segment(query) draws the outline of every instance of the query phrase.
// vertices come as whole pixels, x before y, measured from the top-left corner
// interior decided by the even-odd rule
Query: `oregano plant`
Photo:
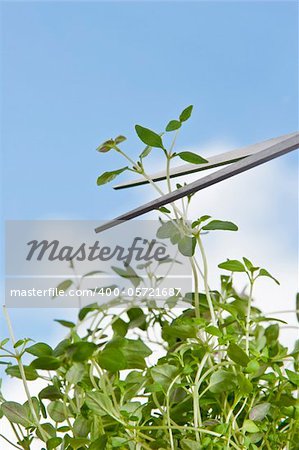
[[[203,215],[190,222],[188,212],[192,197],[188,196],[179,204],[172,204],[159,209],[160,223],[156,238],[172,243],[189,262],[193,278],[193,291],[170,296],[162,306],[146,297],[141,304],[138,292],[144,280],[133,267],[112,268],[119,276],[130,280],[136,292],[128,303],[120,294],[104,305],[95,302],[78,310],[77,322],[57,320],[67,330],[65,338],[53,348],[47,342],[34,342],[29,339],[15,339],[8,313],[4,307],[10,336],[0,343],[0,362],[6,366],[6,375],[22,380],[27,401],[20,404],[0,394],[0,417],[6,427],[10,427],[15,437],[13,442],[3,428],[1,448],[32,449],[35,442],[41,450],[143,450],[217,450],[230,449],[297,450],[299,440],[299,340],[291,350],[282,345],[279,339],[281,320],[264,315],[253,303],[256,285],[262,277],[267,277],[270,283],[280,283],[268,271],[245,257],[241,261],[231,257],[218,263],[220,281],[218,289],[210,287],[208,260],[204,246],[205,234],[219,231],[236,232],[239,227],[230,221]],[[171,192],[181,186],[170,181],[170,165],[175,157],[193,164],[206,164],[207,159],[195,153],[187,151],[175,152],[177,134],[191,116],[193,107],[189,105],[178,117],[169,121],[161,133],[139,125],[134,128],[144,146],[136,162],[123,149],[124,135],[106,141],[97,148],[99,153],[117,152],[125,161],[115,170],[98,175],[97,183],[100,187],[127,170],[143,176],[161,196],[165,193],[146,171],[145,163],[151,152],[159,152],[165,163],[167,192]],[[239,293],[235,286],[235,273],[242,274],[249,290]],[[44,385],[37,396],[30,395],[30,383],[39,379]],[[146,270],[153,286],[158,286],[160,281],[149,263]],[[65,279],[59,287],[67,292],[73,282]],[[180,307],[182,299],[187,306]]]

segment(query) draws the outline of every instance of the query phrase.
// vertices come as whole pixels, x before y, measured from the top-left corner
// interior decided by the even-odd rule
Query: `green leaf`
[[[286,369],[286,373],[291,383],[299,387],[299,374],[288,369]]]
[[[249,419],[256,421],[261,421],[265,418],[268,413],[272,404],[265,402],[263,403],[258,404],[251,409],[249,413]]]
[[[126,136],[120,135],[118,136],[114,139],[114,140],[116,144],[119,144],[123,142],[128,138],[124,137]]]
[[[37,343],[31,346],[26,349],[26,352],[32,355],[39,357],[47,356],[51,356],[53,354],[53,350],[52,349],[48,344],[40,342],[41,343]]]
[[[238,229],[237,225],[234,224],[234,223],[227,221],[215,220],[213,220],[206,225],[201,228],[204,230],[220,230],[237,231]]]
[[[105,153],[109,151],[114,148],[115,144],[115,141],[112,139],[110,139],[99,145],[96,149],[98,152]]]
[[[150,146],[146,146],[145,148],[139,156],[140,159],[142,159],[149,155],[152,150],[152,147]]]
[[[118,175],[122,173],[128,169],[128,166],[127,166],[117,170],[104,172],[104,173],[97,178],[97,184],[98,186],[103,185],[115,179]]]
[[[79,312],[78,317],[80,321],[83,321],[87,315],[87,314],[96,310],[100,307],[99,306],[97,303],[93,303],[88,305],[87,306],[82,308]]]
[[[159,208],[159,210],[160,212],[170,214],[171,212],[169,209],[163,206]]]
[[[56,431],[53,425],[52,424],[47,422],[47,423],[40,424],[41,429],[47,434],[45,435],[52,437],[50,438],[56,437]],[[39,428],[38,430],[37,428],[36,433],[37,437],[41,440],[44,441],[44,440],[43,436],[41,436]]]
[[[26,380],[31,381],[35,380],[38,378],[38,374],[34,368],[30,366],[23,366]],[[22,379],[22,378],[19,367],[18,365],[10,365],[6,368],[5,372],[12,377],[19,378],[17,379]]]
[[[161,136],[149,129],[136,124],[135,129],[137,134],[141,141],[147,145],[151,147],[154,147],[164,149],[164,148]]]
[[[211,218],[211,216],[209,215],[204,215],[202,216],[198,219],[196,221],[192,222],[192,228],[194,228],[200,224],[201,223]]]
[[[73,283],[73,281],[69,279],[65,280],[59,284],[58,285],[56,288],[57,292],[60,291],[66,292],[70,287]],[[58,297],[55,293],[52,297],[52,299],[56,298]]]
[[[120,318],[119,318],[114,322],[112,324],[112,328],[116,336],[117,335],[123,337],[127,334],[129,324],[122,319]]]
[[[105,450],[108,439],[106,435],[104,435],[92,442],[93,443],[89,446],[88,450]]]
[[[228,348],[227,353],[230,359],[239,364],[242,366],[246,367],[249,362],[249,358],[243,349],[236,344],[235,343],[231,343]]]
[[[52,401],[55,400],[62,398],[62,394],[61,393],[57,387],[53,385],[50,385],[40,391],[39,396],[40,399],[47,399]]]
[[[194,164],[201,164],[208,163],[208,161],[199,155],[192,152],[186,151],[182,151],[184,152],[177,153],[177,156],[181,157],[179,158],[187,162]]]
[[[120,349],[114,348],[111,349],[107,348],[100,353],[98,357],[99,366],[113,373],[118,371],[121,370],[126,369],[127,365],[127,363],[125,357],[123,353]]]
[[[245,432],[252,433],[256,433],[260,431],[256,424],[251,420],[245,420],[243,425],[243,429]]]
[[[222,369],[219,369],[211,375],[209,389],[212,393],[221,393],[227,391],[227,392],[232,391],[235,387],[236,385],[232,373]]]
[[[89,432],[90,432],[91,424],[90,420],[89,420],[84,417],[80,415],[81,416],[78,416],[74,422],[73,427],[74,436],[77,437],[83,437],[83,438],[87,437]]]
[[[59,359],[52,356],[43,356],[45,357],[40,357],[32,361],[31,365],[34,369],[47,370],[54,370],[58,369],[61,365],[62,364],[60,360]]]
[[[250,272],[254,267],[251,261],[248,259],[244,257],[242,258],[246,267]]]
[[[86,395],[86,404],[89,409],[97,414],[97,415],[102,416],[109,415],[113,417],[115,413],[112,402],[108,396],[108,395],[98,392],[88,392]]]
[[[181,122],[187,121],[190,117],[192,113],[193,107],[193,105],[191,105],[187,107],[181,112],[183,113],[181,113],[179,118]]]
[[[61,320],[55,319],[55,323],[56,322],[63,326],[67,328],[74,328],[76,326],[75,323],[71,322],[72,321]]]
[[[66,380],[71,384],[77,385],[75,384],[79,383],[83,378],[85,373],[85,368],[83,364],[81,363],[73,363],[69,370],[67,372],[65,376]]]
[[[118,437],[112,437],[111,440],[111,444],[113,448],[117,448],[122,447],[126,444],[128,443],[128,438]]]
[[[1,406],[2,411],[5,416],[10,422],[19,424],[25,427],[28,427],[32,425],[28,417],[28,412],[26,407],[16,402],[11,401],[7,401],[2,403]]]
[[[179,240],[178,244],[178,248],[181,254],[185,256],[190,257],[194,255],[196,244],[196,239],[197,238],[193,237],[186,236]]]
[[[241,372],[240,371],[237,375],[237,380],[238,390],[241,395],[247,395],[252,392],[253,388],[253,386],[250,380]]]
[[[265,276],[270,278],[275,281],[276,284],[280,285],[279,281],[272,276],[268,271],[264,269],[260,269],[258,276]]]
[[[198,444],[198,442],[188,439],[183,439],[180,441],[181,447],[184,450],[197,450],[199,449]]]
[[[180,237],[180,231],[177,225],[171,221],[165,221],[167,222],[163,222],[161,226],[158,229],[156,235],[158,239],[163,239]]]
[[[125,359],[127,369],[143,369],[146,367],[145,358],[149,356],[153,352],[140,340],[134,340],[120,337],[116,337],[106,345],[104,351],[113,351],[117,349],[121,351]]]
[[[278,339],[279,335],[279,325],[277,324],[272,324],[268,326],[265,331],[265,335],[267,340],[267,344],[270,346],[271,346],[275,345]]]
[[[135,287],[138,287],[141,281],[141,279],[130,265],[128,265],[124,269],[113,266],[111,267],[113,271],[123,278],[129,279]]]
[[[260,370],[260,366],[258,362],[255,360],[250,360],[247,365],[246,370],[249,373],[256,373]]]
[[[205,328],[206,332],[214,336],[221,337],[222,335],[221,331],[217,327],[213,326],[209,326]]]
[[[219,268],[227,270],[233,272],[246,272],[246,270],[244,266],[240,261],[236,260],[228,260],[218,265]]]
[[[51,450],[55,449],[61,444],[62,440],[62,438],[58,437],[53,437],[48,440],[46,444],[47,446],[47,450]]]
[[[65,410],[63,402],[59,400],[50,403],[47,408],[49,416],[56,422],[63,422],[67,419],[68,415],[68,414]]]
[[[81,341],[82,342],[77,342],[69,346],[67,351],[68,355],[72,358],[73,361],[78,362],[83,362],[89,359],[90,359],[93,354],[97,349],[97,345],[93,342],[89,342]]]
[[[179,129],[181,126],[181,122],[177,120],[171,120],[167,125],[165,130],[168,132],[169,132]]]
[[[158,365],[152,368],[151,368],[150,372],[152,377],[155,382],[160,384],[164,389],[167,389],[172,381],[177,374],[179,369],[175,366],[167,363],[166,364]]]

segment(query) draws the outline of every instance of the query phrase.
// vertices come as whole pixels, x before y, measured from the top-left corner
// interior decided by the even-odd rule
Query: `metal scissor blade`
[[[183,164],[170,170],[170,178],[172,178],[201,171],[218,167],[224,165],[229,164],[268,148],[269,146],[283,141],[287,138],[294,136],[297,133],[292,133],[274,138],[255,144],[209,157],[207,163],[197,165],[193,164]],[[143,178],[138,178],[138,179],[122,183],[112,187],[117,190],[143,185],[149,182]],[[151,175],[150,176],[153,181],[160,181],[166,179],[166,174],[164,170]]]
[[[192,194],[198,191],[250,169],[299,148],[299,133],[295,133],[281,141],[274,144],[270,144],[267,148],[252,155],[244,158],[236,162],[229,166],[224,168],[191,183],[173,192],[169,193],[124,214],[100,226],[95,229],[96,233],[100,232],[113,227],[122,221],[127,221],[151,211],[157,209],[162,206],[175,201],[190,194]]]

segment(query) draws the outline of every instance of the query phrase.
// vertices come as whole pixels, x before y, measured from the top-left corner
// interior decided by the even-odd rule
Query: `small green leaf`
[[[113,373],[118,371],[121,370],[126,369],[127,365],[127,363],[124,355],[120,349],[115,348],[111,349],[107,348],[108,349],[105,349],[99,354],[98,359],[99,364],[102,368],[107,370]]]
[[[26,380],[31,381],[35,380],[38,378],[38,374],[34,368],[30,366],[23,366]],[[19,378],[17,379],[22,379],[22,378],[19,367],[18,365],[10,365],[6,368],[5,372],[12,377]]]
[[[168,132],[174,131],[180,128],[181,126],[181,122],[176,120],[171,120],[167,125],[165,130]]]
[[[103,185],[113,180],[120,174],[127,170],[128,170],[128,166],[121,168],[120,169],[108,172],[109,171],[105,172],[97,178],[97,184],[98,186]]]
[[[181,447],[184,450],[197,450],[199,449],[198,444],[198,442],[188,439],[183,439],[180,441]]]
[[[111,444],[113,448],[117,448],[122,447],[126,444],[128,443],[128,438],[116,437],[112,437],[111,440]]]
[[[260,431],[256,424],[251,420],[245,420],[243,426],[244,431],[250,433],[256,433]]]
[[[68,279],[69,280],[65,280],[59,284],[56,288],[57,293],[59,291],[67,292],[66,291],[71,287],[73,283],[73,281]],[[52,297],[52,299],[56,298],[57,296],[55,293]]]
[[[244,265],[239,261],[237,260],[228,260],[224,262],[219,264],[218,267],[232,272],[246,272]]]
[[[237,225],[234,224],[234,223],[227,221],[215,220],[213,220],[206,225],[201,228],[204,230],[220,230],[237,231],[238,229]]]
[[[53,437],[48,440],[46,444],[47,446],[47,450],[51,450],[55,449],[61,444],[62,440],[62,438],[60,437]]]
[[[98,152],[105,153],[109,151],[113,148],[114,148],[115,144],[115,143],[113,139],[110,139],[99,145],[96,149]]]
[[[221,337],[222,335],[221,331],[217,327],[213,326],[209,326],[205,328],[206,332],[214,336]]]
[[[57,387],[53,385],[50,385],[40,391],[39,395],[38,395],[40,399],[45,399],[53,401],[53,400],[57,400],[63,397],[61,393]]]
[[[211,216],[209,215],[204,215],[202,216],[198,219],[196,221],[192,222],[192,228],[194,228],[203,222],[211,218]]]
[[[47,408],[49,416],[56,422],[63,422],[66,420],[67,416],[63,402],[59,400],[58,400],[50,403]]]
[[[2,403],[1,408],[5,416],[10,422],[19,424],[25,427],[28,427],[33,424],[31,423],[28,417],[28,412],[26,407],[16,402],[8,401]]]
[[[187,121],[190,117],[192,113],[193,107],[193,105],[191,105],[187,107],[181,112],[183,113],[181,113],[179,118],[181,122]]]
[[[170,384],[171,383],[178,372],[178,368],[176,366],[165,363],[165,364],[155,366],[155,367],[151,368],[150,372],[152,377],[154,381],[155,382],[159,384],[166,389]]]
[[[73,426],[74,436],[77,437],[83,437],[83,438],[87,437],[89,432],[90,432],[91,424],[90,420],[89,420],[84,417],[80,415],[81,416],[78,416],[74,422]]]
[[[135,129],[137,134],[141,141],[147,145],[151,147],[161,148],[164,149],[164,148],[161,136],[149,129],[136,124]]]
[[[92,442],[93,443],[89,446],[89,450],[106,450],[106,446],[108,439],[106,435],[104,435]]]
[[[39,357],[47,356],[51,356],[53,354],[53,350],[52,349],[48,344],[40,342],[41,343],[37,343],[31,346],[26,349],[26,352],[32,355]]]
[[[57,319],[55,319],[55,323],[56,322],[63,326],[67,328],[74,328],[76,326],[75,323],[69,321]]]
[[[226,391],[228,392],[234,389],[236,385],[232,373],[222,369],[219,369],[211,375],[209,389],[212,393],[221,393]]]
[[[130,265],[128,265],[124,269],[113,266],[111,267],[113,271],[123,278],[129,279],[134,286],[137,287],[138,287],[141,281],[141,279]]]
[[[268,271],[264,269],[260,269],[258,276],[265,276],[270,278],[275,281],[276,284],[280,285],[279,281],[272,276]]]
[[[72,365],[67,372],[65,377],[68,382],[75,385],[80,382],[83,378],[85,373],[85,368],[83,364],[81,363],[73,363]]]
[[[112,402],[108,396],[109,395],[98,392],[88,392],[86,395],[86,404],[89,409],[97,414],[97,415],[102,416],[109,415],[114,416],[114,410]]]
[[[123,142],[128,138],[124,137],[126,136],[121,135],[117,136],[114,140],[115,142],[115,144],[119,144]]]
[[[91,342],[81,341],[82,342],[77,342],[69,346],[67,351],[69,356],[71,357],[73,361],[78,362],[83,362],[89,359],[90,359],[93,354],[97,349],[97,345],[95,343]]]
[[[152,147],[150,146],[146,146],[145,148],[139,156],[140,159],[142,159],[149,155],[152,149]]]
[[[272,404],[265,402],[263,403],[258,404],[251,409],[249,413],[249,419],[256,421],[261,421],[265,418],[268,413]]]
[[[244,257],[242,258],[246,267],[250,272],[254,266],[253,266],[252,262],[248,259]]]
[[[194,255],[196,243],[196,238],[187,236],[186,236],[179,240],[178,244],[178,248],[181,254],[185,256],[190,257]]]
[[[144,369],[146,366],[145,358],[149,356],[152,352],[140,339],[136,340],[118,337],[116,337],[105,346],[104,350],[105,352],[109,350],[112,354],[116,348],[121,351],[125,359],[126,365],[125,369]]]
[[[43,356],[45,357],[40,357],[32,361],[31,365],[34,369],[47,370],[54,370],[58,369],[61,365],[61,361],[59,359],[52,356]]]
[[[170,214],[171,212],[169,209],[163,206],[159,208],[159,210],[160,212]]]
[[[228,348],[227,353],[230,359],[239,364],[242,366],[246,367],[249,362],[249,358],[243,349],[236,344],[235,343],[231,343]]]
[[[179,158],[187,162],[194,164],[201,164],[208,163],[208,161],[199,155],[192,152],[186,151],[182,151],[184,152],[177,153],[177,156],[181,157]]]
[[[286,369],[286,373],[291,383],[299,387],[299,374],[288,369]]]

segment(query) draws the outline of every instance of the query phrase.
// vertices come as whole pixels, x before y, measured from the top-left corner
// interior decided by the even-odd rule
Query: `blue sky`
[[[169,119],[175,118],[183,108],[191,103],[195,105],[194,115],[179,139],[179,147],[202,147],[208,142],[232,142],[243,145],[294,131],[298,125],[298,16],[295,2],[98,2],[2,2],[2,15],[2,119],[3,215],[5,219],[42,219],[47,218],[108,219],[142,202],[144,190],[114,192],[108,184],[100,190],[96,185],[96,177],[103,171],[123,166],[123,162],[111,154],[100,155],[94,150],[100,142],[120,132],[130,138],[125,147],[134,156],[142,149],[134,133],[134,124],[139,123],[161,132]],[[62,315],[54,311],[44,312],[16,311],[12,313],[17,333],[40,337],[44,328],[51,329],[50,318]],[[297,170],[296,155],[290,155],[284,159],[292,173]]]

